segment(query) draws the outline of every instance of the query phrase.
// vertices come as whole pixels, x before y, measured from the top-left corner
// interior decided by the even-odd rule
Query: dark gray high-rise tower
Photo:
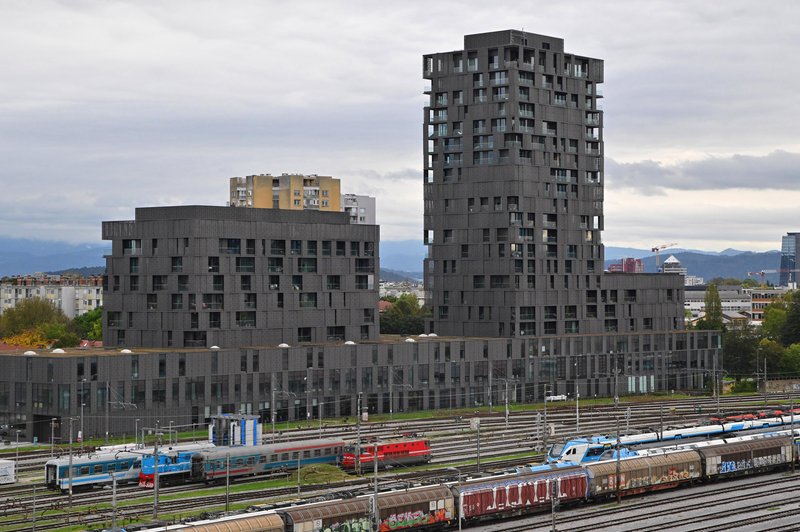
[[[797,252],[800,247],[800,232],[790,232],[782,237],[780,270],[779,273],[779,286],[788,286],[793,283],[797,283]]]
[[[424,77],[431,81],[429,106],[425,107],[424,238],[429,250],[424,270],[429,305],[433,310],[432,329],[439,334],[477,336],[559,335],[563,334],[682,329],[682,283],[679,275],[603,275],[604,256],[600,233],[603,227],[603,114],[599,105],[604,74],[602,60],[565,53],[562,39],[511,30],[464,36],[464,50],[424,55]]]

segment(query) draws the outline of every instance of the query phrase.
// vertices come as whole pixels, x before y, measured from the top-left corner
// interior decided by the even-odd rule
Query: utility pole
[[[508,380],[504,378],[505,382],[505,431],[507,432],[508,430],[509,416],[509,409],[508,386]]]
[[[113,471],[111,474],[112,478],[112,532],[117,532],[117,481],[116,475]]]
[[[548,436],[547,411],[547,406],[548,394],[552,392],[552,389],[548,389],[547,384],[543,385],[544,395],[544,416],[543,447],[546,454],[545,462],[549,461],[547,456],[548,450],[547,443],[548,445]]]
[[[69,417],[69,450],[68,473],[68,494],[69,492],[68,502],[69,510],[67,514],[67,521],[69,524],[69,515],[71,514],[72,510],[73,482],[73,451],[72,447],[73,439],[72,441],[73,433],[73,418]]]
[[[323,433],[323,425],[322,421],[323,417],[322,406],[325,403],[318,402],[318,406],[319,428],[319,438],[322,439]]]
[[[301,451],[298,451],[297,456],[297,495],[300,496],[301,488],[301,483],[300,466],[301,468],[300,459]]]
[[[106,382],[105,421],[105,441],[107,445],[109,443],[110,423],[110,385],[108,381]]]
[[[492,391],[493,391],[492,375],[493,373],[491,360],[489,363],[488,387],[488,399],[489,413],[492,413],[493,409]]]
[[[619,418],[617,415],[616,422],[617,428],[616,451],[616,476],[615,483],[617,504],[621,503],[621,492],[620,488],[621,468],[620,443],[620,437]]]
[[[153,519],[158,519],[158,510],[159,488],[159,478],[158,473],[159,473],[158,450],[158,429],[159,423],[156,419],[156,428],[154,432],[154,449],[153,453],[154,461],[154,496]]]
[[[306,426],[310,425],[311,413],[310,397],[311,389],[311,372],[312,368],[307,366],[306,387],[306,422],[307,420]]]
[[[272,435],[272,443],[275,444],[275,433],[276,411],[276,407],[275,403],[276,397],[276,382],[275,373],[271,373],[271,402],[270,407],[271,413]]]
[[[81,391],[80,402],[81,400],[80,409],[80,438],[81,451],[83,450],[84,444],[85,435],[84,428],[84,408],[85,404],[84,399],[84,384],[87,380],[85,378],[81,380]]]
[[[375,528],[376,532],[380,530],[380,519],[378,499],[378,443],[375,441],[374,446],[373,462],[374,464],[374,492],[373,499]]]
[[[230,478],[230,452],[226,452],[226,499],[225,497],[226,502],[225,507],[226,505],[226,512],[230,511],[229,510],[229,500]]]
[[[550,495],[551,501],[551,519],[552,523],[551,528],[552,532],[557,532],[556,519],[556,508],[558,495],[557,492],[557,478],[551,478],[551,491]]]
[[[477,430],[477,440],[476,438],[477,446],[477,462],[476,460],[477,473],[480,474],[480,428],[481,424],[480,423],[480,419],[478,419]]]
[[[663,440],[664,427],[663,414],[663,404],[660,404],[660,431],[659,440]]]
[[[362,406],[362,392],[359,392],[357,398],[357,437],[355,457],[355,464],[354,464],[357,476],[361,474],[360,453],[361,455],[361,428]]]
[[[56,418],[51,418],[51,459],[54,455],[54,443],[55,439],[54,434],[54,430]]]
[[[611,354],[614,358],[614,402],[615,408],[618,408],[619,404],[618,381],[618,376],[619,372],[618,365],[618,358],[614,354],[612,349]]]
[[[764,358],[764,374],[763,391],[764,405],[766,408],[767,404],[767,364],[766,355]]]
[[[794,400],[793,395],[790,399],[791,422],[790,427],[791,427],[790,431],[792,437],[791,440],[791,447],[792,451],[791,462],[791,472],[794,473],[795,471],[796,449],[794,429]]]
[[[394,376],[393,366],[391,364],[388,368],[389,376],[389,407],[390,421],[393,420],[393,388],[394,380],[393,376]]]

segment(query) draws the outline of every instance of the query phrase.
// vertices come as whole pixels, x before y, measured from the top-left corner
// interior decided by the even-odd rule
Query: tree
[[[50,323],[56,323],[67,324],[69,320],[62,311],[46,300],[39,298],[31,298],[20,302],[16,307],[6,310],[0,317],[0,337],[11,336],[16,335],[24,331],[38,328],[39,326]]]
[[[785,370],[789,373],[795,376],[800,375],[800,342],[787,347],[784,353],[784,360],[783,362]]]
[[[758,355],[759,355],[758,366],[755,371],[763,373],[764,367],[764,361],[766,358],[767,366],[767,373],[772,374],[783,373],[785,370],[784,363],[785,348],[779,343],[775,341],[767,339],[763,339],[759,342]]]
[[[102,340],[102,318],[103,314],[101,306],[73,319],[71,330],[80,337],[92,340]]]
[[[698,325],[698,329],[715,330],[719,330],[723,329],[722,308],[721,300],[716,285],[710,284],[705,295],[705,314],[704,318]]]
[[[724,331],[722,337],[722,342],[724,357],[724,368],[729,374],[738,378],[744,375],[748,376],[752,374],[752,370],[755,364],[756,353],[760,338],[756,329],[749,326],[739,330]]]
[[[74,347],[80,344],[80,337],[73,332],[69,331],[66,325],[62,323],[50,323],[41,325],[37,329],[53,348]]]
[[[420,307],[417,298],[411,294],[404,294],[399,296],[392,306],[381,315],[380,320],[380,324],[381,332],[385,334],[420,334],[424,332],[424,324],[425,318],[429,316],[425,309]]]
[[[797,297],[794,297],[788,304],[785,320],[780,330],[780,338],[783,345],[788,346],[793,344],[800,343],[800,302]]]
[[[743,281],[739,279],[735,278],[728,278],[716,277],[707,282],[709,285],[713,285],[718,286],[722,285],[737,286],[742,285]]]
[[[785,301],[775,301],[767,306],[764,310],[762,325],[762,336],[774,340],[779,340],[782,334],[783,328],[787,318],[787,309]]]

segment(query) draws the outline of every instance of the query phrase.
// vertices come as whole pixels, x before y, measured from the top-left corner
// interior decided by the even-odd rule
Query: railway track
[[[653,494],[624,497],[622,504],[598,502],[589,506],[573,505],[558,509],[556,516],[557,527],[572,532],[592,532],[598,530],[634,530],[638,532],[659,532],[666,529],[675,530],[688,526],[693,530],[729,530],[734,522],[738,525],[748,521],[747,514],[753,511],[752,499],[759,496],[772,497],[778,492],[783,500],[790,501],[800,494],[800,476],[771,476],[771,478],[729,479],[719,483],[702,485],[708,489],[697,486],[663,492],[660,499]],[[540,513],[526,516],[510,521],[478,527],[481,531],[528,532],[536,530],[549,530],[553,520],[549,513]],[[710,519],[725,518],[726,524],[703,525],[696,516],[688,517],[679,515],[707,511]],[[737,509],[720,512],[719,501],[735,506]],[[789,512],[797,516],[797,506]],[[778,515],[779,511],[775,510],[768,515]],[[736,516],[745,516],[744,521]],[[626,516],[638,512],[638,515]]]
[[[469,430],[468,416],[449,416],[436,419],[374,423],[362,425],[362,435],[389,437],[408,432],[423,432],[432,438],[436,465],[444,468],[461,460],[474,459],[476,447],[475,434]],[[529,451],[541,442],[533,437],[535,422],[542,417],[535,411],[512,412],[507,430],[502,412],[491,414],[483,412],[478,415],[481,419],[481,455],[485,458],[511,453]],[[581,433],[609,433],[609,420],[631,408],[630,429],[641,430],[659,425],[662,411],[660,406],[648,403],[623,403],[619,409],[609,405],[592,405],[581,410]],[[662,408],[664,425],[681,424],[698,418],[697,406],[702,405],[706,415],[716,403],[713,399],[671,401]],[[548,404],[548,424],[554,425],[555,433],[549,440],[554,441],[575,435],[573,403],[561,404]],[[50,450],[48,446],[37,452],[20,453],[20,477],[24,480],[40,480],[44,464],[50,457]],[[17,508],[22,515],[32,507],[33,488],[6,487],[0,488],[0,501],[5,501],[10,508]],[[67,497],[38,489],[37,494],[37,513],[64,510]],[[725,411],[753,411],[759,409],[753,404],[762,398],[753,396],[744,398],[720,398]],[[110,504],[110,490],[73,494],[73,506],[86,506],[91,502],[99,504]],[[324,437],[355,438],[355,427],[351,425],[335,425],[327,424],[322,431]],[[280,441],[315,438],[320,434],[318,427],[288,430],[280,434]],[[118,488],[118,500],[131,501],[150,494],[135,486]],[[198,484],[161,487],[161,495],[186,493],[198,489]],[[427,476],[454,480],[455,475],[417,472],[405,478],[420,480]],[[770,396],[770,406],[777,407],[789,402],[787,396]],[[264,481],[264,477],[236,479],[236,485]],[[270,497],[288,496],[290,492],[296,492],[296,488],[285,488],[283,494],[278,490],[269,493]],[[507,461],[508,466],[526,462],[525,458]],[[459,469],[466,474],[475,467],[459,465]],[[246,500],[259,490],[245,492],[240,496]],[[7,524],[0,513],[0,528]],[[144,505],[151,511],[153,503],[149,502]],[[491,466],[499,468],[503,462],[496,462]],[[182,503],[175,502],[178,512]],[[395,478],[402,482],[402,473]],[[195,502],[192,509],[200,506]],[[262,498],[266,493],[261,489]]]

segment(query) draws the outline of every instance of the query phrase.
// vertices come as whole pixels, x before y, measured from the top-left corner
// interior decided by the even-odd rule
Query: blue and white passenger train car
[[[113,482],[111,474],[114,473],[118,483],[138,482],[141,469],[141,462],[142,454],[148,451],[144,449],[136,452],[122,451],[110,453],[94,453],[72,456],[72,489],[83,489],[110,484]],[[64,492],[69,490],[70,477],[69,472],[69,458],[64,457],[47,461],[45,465],[45,476],[46,486],[51,489],[59,489]],[[152,453],[152,449],[148,452]]]
[[[661,432],[655,431],[629,435],[622,435],[619,439],[620,452],[622,459],[628,455],[635,456],[636,452],[627,449],[632,446],[692,438],[703,437],[707,438],[723,436],[750,430],[756,430],[789,425],[791,421],[791,415],[778,415],[773,417],[751,419],[687,427],[670,428]],[[559,443],[552,445],[546,456],[547,462],[577,463],[596,462],[606,458],[605,454],[609,451],[613,452],[617,444],[617,438],[613,436],[593,436],[570,440],[564,443]]]

